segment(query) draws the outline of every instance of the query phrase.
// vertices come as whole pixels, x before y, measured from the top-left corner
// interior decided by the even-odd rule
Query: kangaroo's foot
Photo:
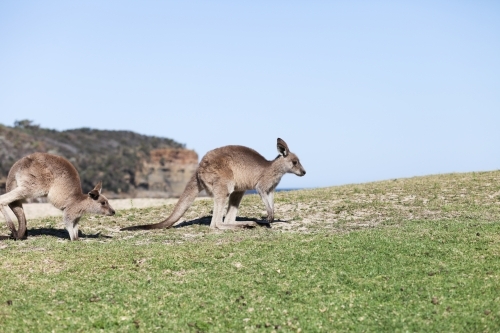
[[[216,229],[225,230],[235,230],[247,228],[253,228],[258,226],[259,225],[255,222],[253,221],[250,221],[246,222],[238,222],[229,224],[227,223],[222,223],[217,225],[216,228]]]
[[[26,240],[27,238],[27,233],[25,233],[22,235],[18,234],[17,230],[16,232],[12,231],[10,235],[8,236],[0,236],[0,240],[12,239],[15,240]]]
[[[268,221],[263,218],[260,220],[257,219],[253,220],[239,220],[233,223],[236,224],[245,224],[250,226],[251,227],[269,227],[272,225]]]

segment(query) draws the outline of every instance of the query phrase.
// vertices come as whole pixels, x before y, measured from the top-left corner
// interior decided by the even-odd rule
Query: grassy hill
[[[28,120],[22,120],[15,123],[14,127],[5,126],[0,124],[0,182],[5,179],[13,163],[25,155],[36,152],[47,152],[64,156],[72,162],[80,173],[83,190],[88,191],[93,188],[97,181],[102,180],[106,191],[119,192],[128,192],[134,181],[135,172],[139,167],[142,159],[148,157],[151,150],[161,148],[182,148],[185,146],[171,139],[142,135],[128,131],[113,131],[84,128],[62,131],[42,128]]]
[[[282,331],[286,332],[355,331],[500,332],[500,171],[439,175],[318,189],[276,193],[276,221],[271,227],[225,232],[213,231],[208,228],[212,206],[211,200],[198,200],[174,229],[154,231],[120,232],[121,227],[159,221],[172,211],[172,205],[157,208],[124,210],[113,217],[90,216],[81,221],[84,238],[78,242],[69,242],[61,221],[51,218],[29,221],[29,240],[22,242],[6,241],[0,243],[1,268],[0,273],[0,324],[4,332],[37,331],[168,331],[187,332]],[[262,217],[265,211],[258,195],[244,196],[239,217]],[[1,227],[0,234],[7,234],[7,227]]]

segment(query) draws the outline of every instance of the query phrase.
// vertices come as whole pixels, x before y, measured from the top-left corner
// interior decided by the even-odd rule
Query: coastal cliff
[[[184,145],[171,139],[144,135],[128,131],[112,131],[84,128],[62,131],[42,128],[28,120],[22,120],[15,123],[13,127],[0,125],[0,194],[5,192],[5,183],[8,172],[15,161],[29,154],[36,152],[47,152],[65,157],[76,167],[80,175],[83,192],[90,191],[98,181],[103,181],[103,192],[110,198],[159,197],[175,197],[180,195],[197,167],[198,159],[196,152],[186,149]]]
[[[178,197],[183,191],[187,183],[195,171],[198,164],[198,156],[194,151],[185,149],[173,148],[163,148],[151,150],[148,158],[140,159],[141,167],[136,170],[134,183],[135,187],[136,196],[143,197],[163,197],[166,192]]]

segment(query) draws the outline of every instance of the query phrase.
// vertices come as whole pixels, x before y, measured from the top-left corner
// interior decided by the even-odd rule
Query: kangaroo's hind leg
[[[10,209],[11,208],[15,215],[18,221],[19,226],[18,229],[17,234],[17,238],[15,239],[27,239],[27,224],[25,215],[24,210],[22,204],[22,200],[18,200],[9,204]]]
[[[7,225],[11,232],[11,235],[9,236],[0,236],[0,239],[5,239],[12,238],[17,239],[17,232],[15,226],[4,205],[0,205],[0,208],[5,219]]]
[[[223,190],[213,191],[214,201],[213,199],[214,203],[213,213],[210,226],[213,229],[220,228],[223,223],[223,213],[226,199],[227,195]]]
[[[226,214],[226,221],[227,222],[223,223],[222,218],[224,208],[225,200],[228,195],[218,195],[214,192],[214,214],[212,219],[211,228],[214,224],[216,229],[231,230],[245,228],[249,228],[257,226],[257,223],[249,221],[250,222],[242,222],[234,223],[236,216],[237,210],[237,206],[234,204],[241,202],[241,198],[239,198],[240,194],[237,194],[231,198],[232,193],[230,197],[230,201],[228,209],[229,218]]]
[[[6,223],[10,230],[14,239],[20,239],[18,232],[17,232],[14,224],[10,218],[7,214],[5,207],[6,205],[10,205],[15,202],[22,199],[26,198],[26,191],[22,187],[18,187],[9,192],[6,193],[0,196],[0,205],[2,208],[2,213],[5,215]],[[22,223],[16,213],[16,215],[21,228],[21,223]],[[24,221],[24,232],[25,234],[26,225],[25,218]]]
[[[228,209],[224,220],[224,223],[232,224],[235,223],[235,222],[237,215],[238,208],[240,204],[245,192],[243,191],[236,191],[232,193],[231,193],[229,197]]]

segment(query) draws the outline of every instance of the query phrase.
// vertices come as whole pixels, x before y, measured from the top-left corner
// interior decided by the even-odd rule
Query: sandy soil
[[[150,198],[135,198],[133,199],[115,199],[109,200],[111,206],[117,211],[135,208],[157,207],[169,204],[175,204],[178,199],[174,198],[163,199],[159,198],[158,199]],[[51,216],[62,216],[62,211],[56,208],[49,203],[27,203],[23,205],[25,213],[27,219],[33,219]],[[16,221],[14,215],[10,209],[6,209],[11,217]],[[0,221],[5,221],[3,214],[0,214]],[[196,199],[198,200],[209,199],[207,198],[201,197]]]

